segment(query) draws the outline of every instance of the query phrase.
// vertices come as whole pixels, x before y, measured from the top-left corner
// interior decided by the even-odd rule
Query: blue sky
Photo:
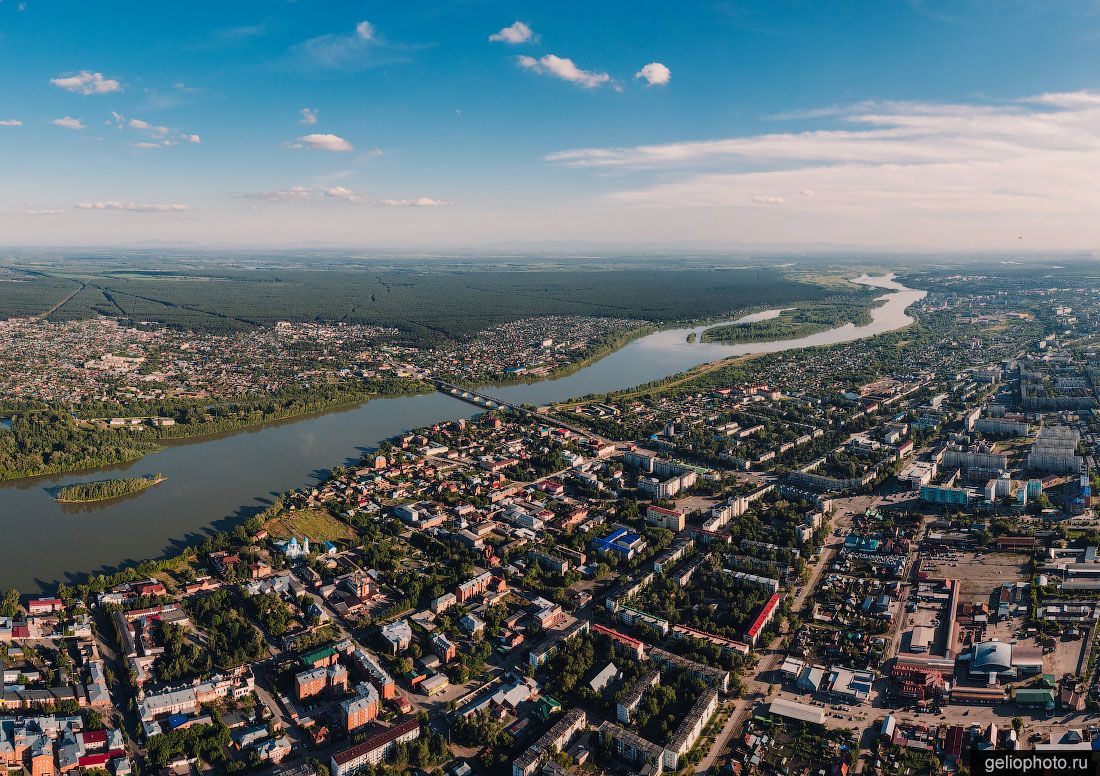
[[[1099,241],[1100,149],[1100,6],[1095,2],[889,2],[607,2],[603,3],[393,2],[85,2],[0,0],[0,244],[117,244],[154,239],[233,245],[273,245],[320,242],[362,247],[423,244],[443,247],[495,242],[832,244],[954,248],[1092,248]]]

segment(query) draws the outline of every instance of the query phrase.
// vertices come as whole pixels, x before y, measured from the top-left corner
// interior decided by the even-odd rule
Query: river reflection
[[[233,526],[266,507],[279,493],[323,479],[332,465],[350,463],[386,439],[411,428],[477,414],[480,409],[439,393],[374,401],[359,406],[204,439],[173,443],[160,452],[133,463],[90,472],[9,482],[0,487],[0,588],[13,587],[29,593],[63,579],[73,579],[174,551],[214,530]],[[912,322],[904,310],[925,293],[904,288],[888,277],[860,278],[867,284],[890,291],[884,303],[872,312],[872,323],[858,327],[849,324],[802,339],[731,346],[714,343],[687,343],[688,334],[706,327],[667,330],[648,335],[567,377],[535,383],[488,388],[484,392],[513,403],[543,404],[582,395],[627,388],[657,380],[707,362],[726,357],[850,341],[899,328]],[[57,503],[51,494],[64,485],[107,477],[141,476],[151,471],[162,472],[168,480],[135,496],[101,503],[87,510]],[[740,319],[745,322],[776,315],[779,311],[765,311]]]

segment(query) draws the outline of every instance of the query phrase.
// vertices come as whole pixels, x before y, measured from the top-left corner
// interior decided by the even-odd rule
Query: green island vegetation
[[[165,480],[164,475],[156,474],[151,476],[128,478],[120,478],[84,483],[79,483],[61,488],[56,495],[56,500],[63,503],[86,503],[114,499],[140,492]]]
[[[880,289],[832,300],[802,304],[792,309],[783,310],[777,317],[761,321],[721,325],[704,330],[700,338],[702,342],[717,342],[729,344],[795,339],[811,335],[837,327],[849,322],[857,326],[867,325],[872,321],[871,310],[880,304],[875,298],[881,296]]]
[[[4,406],[4,410],[12,413],[11,433],[0,434],[0,480],[73,471],[130,462],[162,449],[161,441],[216,434],[360,403],[376,397],[408,395],[431,392],[432,388],[422,381],[393,378],[340,383],[262,397],[247,397],[214,404],[193,400],[171,399],[122,405],[110,403],[81,405],[75,409],[75,415],[40,405]],[[80,419],[104,418],[109,417],[166,417],[175,421],[175,425],[116,428]]]

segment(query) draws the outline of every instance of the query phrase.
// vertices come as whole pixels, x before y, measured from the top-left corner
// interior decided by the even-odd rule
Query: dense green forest
[[[112,429],[98,430],[80,426],[68,413],[50,410],[38,410],[15,415],[12,419],[11,433],[0,433],[0,480],[111,465],[133,461],[159,448],[154,441],[134,438],[132,432]]]
[[[159,483],[165,479],[163,475],[156,474],[151,476],[130,478],[120,478],[84,483],[79,483],[62,488],[57,492],[56,499],[60,502],[91,502],[112,499],[139,492]]]
[[[461,339],[489,327],[517,319],[551,315],[620,316],[655,322],[718,317],[746,307],[773,306],[834,296],[837,291],[816,284],[798,281],[772,269],[745,269],[492,270],[480,269],[453,270],[255,270],[220,269],[215,272],[73,274],[71,278],[12,273],[13,282],[0,283],[0,317],[44,314],[71,295],[48,319],[71,320],[105,314],[199,331],[228,332],[280,321],[336,321],[399,327],[410,344],[425,345]]]
[[[796,308],[782,311],[778,317],[767,320],[737,324],[722,325],[705,330],[700,338],[704,342],[747,343],[800,338],[837,327],[849,322],[859,326],[869,324],[871,320],[871,311],[878,303],[874,298],[881,295],[881,291],[869,290],[868,292],[810,304],[800,305]]]
[[[80,289],[80,283],[65,279],[0,269],[0,320],[10,317],[28,317],[42,315]]]

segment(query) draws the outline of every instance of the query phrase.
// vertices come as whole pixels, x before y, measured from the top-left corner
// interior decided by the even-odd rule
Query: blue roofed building
[[[629,560],[644,549],[646,545],[645,541],[638,535],[631,532],[626,527],[619,527],[603,538],[598,537],[591,540],[590,545],[594,551],[603,553],[614,552]]]

